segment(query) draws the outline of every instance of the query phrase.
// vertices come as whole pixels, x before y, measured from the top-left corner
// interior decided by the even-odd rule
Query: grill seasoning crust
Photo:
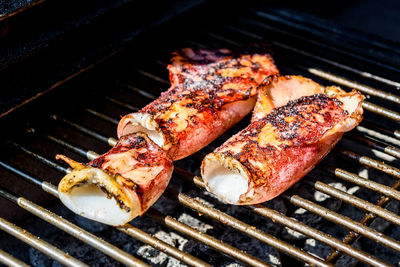
[[[140,112],[127,115],[121,119],[118,128],[118,137],[134,132],[146,130],[150,137],[168,153],[173,160],[178,160],[190,155],[204,147],[248,114],[254,106],[258,87],[268,76],[278,74],[278,70],[269,54],[265,52],[265,48],[259,47],[237,53],[232,52],[228,49],[208,50],[186,48],[174,53],[171,63],[168,67],[170,74],[171,87],[156,100],[143,108]]]
[[[259,101],[254,112],[251,124],[226,142],[212,153],[206,156],[202,164],[202,175],[208,190],[218,195],[222,201],[234,204],[255,204],[274,198],[299,180],[315,166],[333,147],[340,139],[343,133],[355,127],[362,120],[362,111],[361,104],[364,97],[356,91],[346,93],[337,87],[329,87],[325,88],[307,79],[297,76],[272,77],[260,92]],[[228,180],[231,188],[220,188]],[[283,100],[279,97],[281,93],[287,96],[292,96]],[[283,106],[271,108],[274,104]],[[297,99],[299,93],[305,95]]]

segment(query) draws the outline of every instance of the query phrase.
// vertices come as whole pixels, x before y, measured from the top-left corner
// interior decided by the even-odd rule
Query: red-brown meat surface
[[[204,147],[250,112],[254,104],[258,86],[266,77],[279,73],[269,54],[261,50],[256,53],[234,53],[227,49],[209,50],[186,48],[174,53],[171,63],[168,67],[170,73],[171,87],[156,100],[143,108],[140,112],[151,115],[164,139],[162,146],[174,160],[180,159],[189,155]],[[119,136],[135,131],[129,125],[132,121],[132,115],[128,115],[121,120],[118,131]]]
[[[356,91],[347,93],[336,87],[323,87],[309,80],[299,76],[272,77],[260,91],[259,101],[256,106],[251,124],[227,141],[204,159],[202,166],[202,175],[205,180],[209,190],[217,194],[222,200],[235,204],[250,204],[259,203],[270,199],[280,194],[300,179],[316,165],[332,148],[340,139],[343,133],[355,127],[362,119],[362,112],[361,103],[364,97]],[[286,91],[291,98],[296,98],[299,93],[305,95],[293,100],[286,96],[281,98],[282,90]],[[238,192],[235,196],[230,192]],[[232,190],[228,190],[230,185]]]

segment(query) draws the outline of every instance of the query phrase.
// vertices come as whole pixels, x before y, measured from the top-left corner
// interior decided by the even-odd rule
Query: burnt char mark
[[[324,94],[317,94],[310,96],[306,96],[290,102],[284,106],[273,110],[264,120],[267,123],[269,123],[276,128],[279,136],[283,141],[287,140],[293,142],[293,145],[300,145],[314,142],[318,140],[327,130],[331,128],[341,120],[348,115],[346,111],[342,109],[342,104],[337,98],[330,98]]]
[[[173,53],[172,63],[168,66],[170,73],[170,79],[173,85],[169,90],[161,94],[159,98],[143,108],[141,111],[152,115],[166,138],[169,144],[176,145],[183,136],[187,129],[177,131],[171,114],[175,114],[177,107],[180,113],[185,113],[180,118],[186,118],[188,132],[192,127],[199,127],[209,122],[200,119],[211,116],[218,120],[216,116],[223,106],[238,101],[245,101],[257,95],[257,87],[265,78],[278,72],[271,57],[266,51],[266,46],[260,44],[235,51],[231,51],[226,49],[210,50],[186,48]],[[193,115],[193,112],[200,115],[202,116]],[[187,108],[185,112],[181,110]]]
[[[131,134],[121,137],[117,144],[108,152],[102,155],[88,163],[88,165],[94,167],[103,169],[104,163],[108,161],[107,157],[112,154],[118,154],[126,152],[130,150],[136,150],[135,158],[138,162],[135,167],[149,166],[150,167],[155,165],[164,164],[168,164],[168,161],[160,160],[165,158],[164,152],[148,138],[143,136],[141,133],[134,133],[136,134]],[[117,174],[112,170],[107,168],[107,172],[113,174]],[[141,152],[137,150],[144,148]]]
[[[247,139],[257,140],[260,133],[267,124],[271,124],[281,143],[281,148],[303,145],[318,141],[326,131],[330,129],[344,119],[349,114],[342,107],[343,104],[336,98],[330,98],[323,94],[317,94],[315,95],[303,97],[290,102],[286,105],[275,109],[264,118],[254,122],[241,132],[236,142],[246,142],[251,143]],[[274,150],[273,145],[264,152],[269,152]],[[252,149],[246,147],[243,149]]]
[[[242,53],[235,57],[227,57],[225,53],[225,58],[219,58],[216,56],[210,56],[216,53],[212,50],[196,50],[190,49],[194,53],[201,53],[191,58],[202,58],[206,56],[213,58],[216,61],[209,61],[208,64],[200,64],[196,61],[191,64],[182,64],[182,62],[190,62],[190,60],[177,52],[175,54],[175,61],[170,68],[171,76],[177,76],[180,83],[172,87],[166,92],[161,94],[161,97],[141,110],[154,115],[162,116],[162,112],[167,112],[174,102],[184,102],[187,107],[195,107],[200,112],[209,108],[218,109],[227,104],[235,101],[246,100],[251,96],[255,95],[258,90],[252,90],[257,87],[261,81],[256,81],[253,75],[264,75],[265,77],[276,73],[275,69],[270,69],[270,65],[262,66],[248,57],[245,61],[251,63],[250,69],[240,73],[235,74],[235,71],[244,70],[250,66],[241,65]],[[236,76],[223,75],[220,73],[225,70]],[[227,84],[233,84],[233,88],[222,88]],[[270,58],[265,52],[259,55]]]

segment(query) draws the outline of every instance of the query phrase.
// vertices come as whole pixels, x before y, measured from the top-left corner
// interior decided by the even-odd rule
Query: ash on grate
[[[347,184],[347,186],[334,186],[343,191],[369,201],[372,203],[376,203],[379,198],[379,194],[367,189],[361,187],[355,186],[348,188],[353,184]],[[329,247],[319,243],[313,239],[307,239],[305,243],[305,249],[310,252],[323,258],[329,255],[331,251]],[[360,221],[365,216],[365,212],[347,203],[343,203],[338,211],[339,213],[356,221]],[[336,224],[329,222],[320,229],[324,232],[327,233],[340,240],[343,240],[348,231],[347,229]],[[376,181],[382,183],[382,184],[391,182],[392,178],[375,170],[360,168],[358,174],[367,179],[373,176]],[[370,227],[382,233],[392,225],[390,223],[380,218],[377,218],[372,222]],[[338,266],[354,266],[359,262],[347,254],[342,255],[335,264]],[[365,244],[369,244],[369,247],[377,247],[378,244],[366,238],[362,238],[356,241],[351,245],[356,248],[366,250]],[[379,258],[385,259],[393,264],[398,264],[389,257],[385,256],[386,250],[382,249],[383,247],[379,245],[379,249],[375,249],[375,253],[369,252],[375,254]],[[397,214],[399,211],[399,202],[392,200],[387,207],[387,210],[391,211]]]
[[[340,200],[331,197],[316,190],[312,187],[308,185],[302,183],[298,183],[292,187],[291,192],[304,198],[312,201],[330,210],[335,211],[339,210],[342,203]],[[313,213],[306,210],[302,208],[295,207],[290,217],[305,224],[314,228],[320,229],[325,223],[319,215]],[[306,236],[288,227],[284,227],[282,234],[282,238],[289,240],[298,240],[305,239]],[[330,179],[323,175],[320,180],[334,187],[346,190],[346,188],[343,184],[338,182],[334,182]]]
[[[393,250],[382,245],[376,243],[366,238],[362,238],[361,237],[360,242],[362,244],[362,248],[368,253],[372,254],[386,262],[395,266],[399,266],[400,264],[400,253],[397,252]],[[398,226],[394,226],[392,225],[386,232],[385,234],[396,240],[400,240],[400,227]]]
[[[159,210],[165,207],[165,203],[169,203],[168,214],[176,218],[183,223],[223,241],[241,250],[246,251],[250,254],[259,258],[275,266],[280,265],[280,257],[278,252],[274,249],[253,238],[252,238],[214,220],[209,219],[185,208],[173,201],[163,198],[161,202],[156,203],[155,207]],[[206,191],[196,188],[191,184],[189,190],[182,192],[200,201],[204,204],[218,209],[231,215],[238,219],[255,226],[271,234],[277,234],[280,230],[280,226],[271,222],[267,219],[253,213],[244,207],[229,205],[219,202],[213,195]],[[182,248],[186,251],[200,258],[204,259],[212,265],[221,266],[242,266],[242,265],[205,245],[189,238]],[[272,207],[283,213],[287,210],[281,199],[277,199],[267,204]],[[176,207],[172,207],[175,203]],[[252,220],[248,221],[249,217]]]
[[[332,251],[330,247],[312,238],[307,238],[304,243],[304,249],[312,254],[317,256],[325,260]],[[342,227],[338,227],[338,226],[332,223],[328,223],[322,227],[321,231],[322,231],[341,240],[343,239],[348,232],[348,230]],[[347,255],[340,258],[335,265],[338,266],[355,266],[359,261]],[[352,246],[357,249],[361,249],[360,243],[356,242]]]

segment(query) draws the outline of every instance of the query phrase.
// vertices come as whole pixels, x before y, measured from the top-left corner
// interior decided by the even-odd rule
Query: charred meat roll
[[[58,188],[60,199],[69,209],[82,216],[111,225],[123,225],[135,217],[142,214],[161,196],[169,182],[173,169],[173,162],[166,153],[142,132],[123,136],[113,148],[108,152],[86,164],[79,163],[61,155],[57,155],[57,158],[64,160],[74,169],[59,182]]]
[[[228,140],[220,147],[206,156],[202,163],[201,172],[208,190],[218,196],[222,201],[233,204],[256,204],[272,199],[280,194],[303,177],[320,161],[325,157],[346,131],[353,129],[361,121],[363,111],[361,105],[364,98],[358,91],[347,93],[337,87],[324,87],[308,79],[298,76],[281,76],[272,78],[260,89],[258,100],[253,115],[251,124]]]
[[[156,100],[146,106],[139,112],[127,115],[122,118],[118,126],[118,137],[140,131],[144,132],[170,155],[173,160],[178,160],[190,155],[204,147],[240,120],[251,111],[255,103],[257,92],[257,88],[264,79],[271,75],[277,74],[278,70],[269,54],[262,50],[234,53],[227,49],[213,50],[208,50],[185,48],[173,54],[172,62],[168,67],[170,73],[171,87]]]

